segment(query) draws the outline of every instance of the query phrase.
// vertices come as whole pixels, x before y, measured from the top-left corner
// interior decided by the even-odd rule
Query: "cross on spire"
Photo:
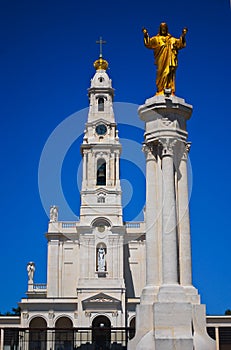
[[[100,39],[95,42],[100,45],[100,53],[99,57],[102,58],[102,45],[107,43],[106,42],[106,41],[103,40],[101,36]]]

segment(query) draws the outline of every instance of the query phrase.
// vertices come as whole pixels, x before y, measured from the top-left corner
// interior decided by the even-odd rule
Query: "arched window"
[[[99,197],[98,195],[97,202],[98,203],[105,203],[105,196],[100,195]]]
[[[97,180],[96,185],[98,185],[105,186],[106,184],[106,161],[103,159],[99,159],[97,162]]]
[[[98,100],[98,111],[104,111],[104,98],[102,97],[101,96]]]
[[[105,193],[99,193],[97,197],[97,203],[105,203],[105,199],[106,195]]]
[[[99,217],[92,222],[92,227],[97,227],[99,229],[100,227],[100,229],[104,228],[105,230],[105,227],[111,227],[111,224],[109,220],[103,217]]]

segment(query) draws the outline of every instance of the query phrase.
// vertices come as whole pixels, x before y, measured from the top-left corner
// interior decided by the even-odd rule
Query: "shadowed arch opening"
[[[107,218],[101,217],[96,218],[95,220],[93,220],[91,225],[93,226],[91,227],[98,227],[96,228],[105,227],[111,227],[111,223]]]
[[[101,315],[96,317],[95,317],[92,323],[92,342],[96,349],[110,349],[111,337],[111,323],[108,317],[104,316],[105,315]]]
[[[133,339],[135,335],[136,329],[136,320],[135,315],[130,321],[129,325],[130,329],[129,332],[129,340]]]
[[[55,331],[55,350],[72,350],[74,347],[74,339],[73,324],[71,320],[67,317],[61,317],[56,321],[55,326],[56,330]]]
[[[47,337],[47,322],[41,317],[35,317],[30,321],[29,328],[29,350],[44,350],[46,349]]]
[[[106,184],[106,163],[105,159],[101,158],[99,160],[98,158],[97,165],[97,180],[96,185],[98,185],[105,186]]]
[[[98,100],[98,111],[104,111],[104,98],[103,97],[99,97]]]

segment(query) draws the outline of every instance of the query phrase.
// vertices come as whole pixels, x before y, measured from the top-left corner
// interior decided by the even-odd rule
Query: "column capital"
[[[144,144],[143,145],[142,150],[145,154],[147,162],[149,160],[156,160],[157,152],[158,145],[150,143],[146,143]]]
[[[188,142],[183,145],[182,160],[186,160],[188,159],[188,155],[190,151],[191,147],[191,142]]]
[[[159,142],[162,147],[162,151],[161,153],[162,157],[169,156],[169,157],[173,157],[174,153],[174,149],[178,141],[177,139],[173,138],[161,138],[160,137]]]

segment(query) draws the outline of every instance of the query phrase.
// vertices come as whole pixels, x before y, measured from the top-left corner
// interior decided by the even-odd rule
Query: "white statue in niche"
[[[27,265],[28,279],[28,283],[33,283],[34,274],[35,270],[35,263],[33,262],[29,262]]]
[[[57,222],[58,220],[58,207],[54,205],[50,207],[50,222]]]
[[[98,271],[100,271],[104,272],[105,270],[105,250],[101,245],[98,250]]]

